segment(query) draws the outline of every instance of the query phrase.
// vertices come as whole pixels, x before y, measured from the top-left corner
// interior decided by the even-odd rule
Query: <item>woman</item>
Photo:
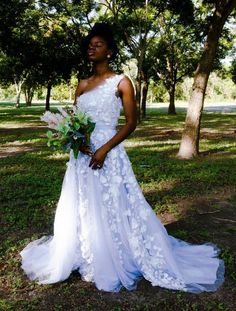
[[[96,123],[95,129],[91,136],[91,146],[83,146],[77,160],[71,154],[64,180],[60,197],[56,211],[54,226],[54,235],[31,242],[21,251],[22,261],[22,267],[30,279],[36,279],[40,285],[58,282],[67,279],[73,270],[78,270],[84,280],[94,282],[98,289],[113,292],[118,292],[122,286],[131,291],[136,288],[137,282],[142,276],[151,282],[153,286],[157,286],[196,293],[204,291],[215,291],[224,282],[224,262],[217,257],[219,250],[212,244],[192,245],[168,235],[165,228],[161,223],[145,199],[135,177],[129,160],[121,142],[136,128],[136,113],[133,87],[131,81],[123,75],[118,75],[111,70],[109,66],[110,59],[114,58],[117,50],[112,33],[106,24],[96,24],[87,37],[86,49],[89,61],[93,63],[93,75],[89,78],[80,82],[76,91],[76,99],[74,104],[87,113]],[[117,133],[116,128],[122,104],[124,111],[126,122]]]

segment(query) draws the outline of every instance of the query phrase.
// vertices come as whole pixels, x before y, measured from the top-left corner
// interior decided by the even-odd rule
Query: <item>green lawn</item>
[[[226,280],[224,285],[217,293],[196,295],[167,290],[151,286],[147,281],[141,281],[136,292],[130,292],[123,290],[117,294],[110,294],[97,291],[93,284],[83,282],[77,274],[73,273],[67,281],[53,285],[40,286],[28,280],[21,270],[19,252],[28,242],[45,234],[52,234],[55,208],[60,192],[68,155],[58,152],[54,152],[46,146],[46,128],[39,118],[43,112],[43,106],[23,107],[17,110],[11,104],[0,104],[0,164],[0,205],[1,209],[0,232],[1,239],[0,254],[0,310],[74,310],[109,310],[113,311],[138,310],[233,310],[234,298],[236,293],[235,252],[235,212],[236,158],[235,121],[236,113],[204,113],[202,120],[201,143],[201,155],[196,159],[189,161],[176,159],[184,121],[184,113],[180,112],[175,116],[168,116],[162,109],[149,109],[147,118],[125,142],[126,149],[132,163],[134,171],[148,201],[163,221],[167,223],[168,231],[175,236],[196,243],[211,241],[219,245],[222,250],[222,256],[226,263]],[[125,120],[121,117],[121,124]]]

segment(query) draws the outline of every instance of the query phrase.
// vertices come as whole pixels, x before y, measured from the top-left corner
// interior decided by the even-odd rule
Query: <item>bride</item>
[[[74,270],[78,270],[83,280],[93,282],[99,290],[117,292],[123,287],[129,290],[135,289],[139,279],[143,277],[151,282],[155,286],[195,293],[206,291],[216,291],[224,280],[224,262],[217,258],[219,250],[212,242],[199,245],[193,245],[169,235],[145,199],[134,175],[131,164],[125,151],[122,142],[136,127],[136,107],[132,83],[127,76],[117,74],[110,69],[108,62],[116,57],[117,47],[108,24],[97,23],[86,38],[86,47],[88,60],[93,63],[93,75],[79,83],[76,92],[75,105],[88,114],[97,124],[91,136],[91,147],[83,146],[77,160],[71,152],[63,183],[60,198],[57,206],[54,223],[54,234],[50,236],[44,236],[28,244],[20,253],[22,257],[22,268],[30,280],[35,280],[40,284],[50,284],[66,280]],[[115,129],[123,106],[126,121],[119,131]]]

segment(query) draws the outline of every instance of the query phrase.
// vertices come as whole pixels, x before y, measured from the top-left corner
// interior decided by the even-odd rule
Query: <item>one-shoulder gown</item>
[[[30,280],[35,280],[40,284],[50,284],[66,280],[74,270],[78,270],[83,280],[93,282],[99,290],[117,292],[123,287],[129,290],[134,290],[139,279],[144,278],[149,281],[155,286],[195,293],[216,291],[224,280],[224,262],[218,258],[219,250],[213,243],[193,245],[169,235],[164,227],[146,200],[136,179],[122,142],[109,152],[101,169],[94,170],[89,167],[90,157],[81,153],[76,160],[71,152],[55,214],[54,227],[54,234],[42,237],[29,243],[20,253],[22,260],[22,268]],[[116,128],[122,107],[122,101],[117,95],[117,86],[124,76],[116,74],[93,89],[79,96],[78,101],[78,107],[85,112],[96,122],[96,127],[91,136],[91,143],[95,150],[104,144],[116,134]]]

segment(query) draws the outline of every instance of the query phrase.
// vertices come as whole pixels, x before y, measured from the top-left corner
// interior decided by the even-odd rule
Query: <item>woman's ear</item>
[[[113,52],[110,48],[108,51],[107,57],[110,59],[112,57],[113,53]]]

